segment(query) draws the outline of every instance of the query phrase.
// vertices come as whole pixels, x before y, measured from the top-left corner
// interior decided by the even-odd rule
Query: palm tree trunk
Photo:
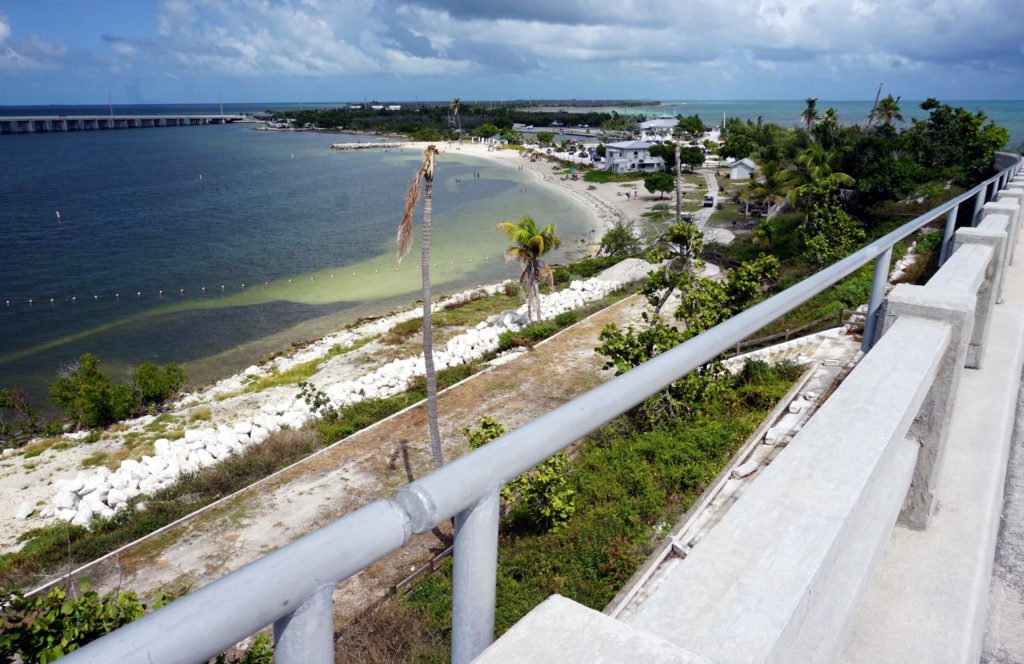
[[[437,386],[432,347],[432,322],[430,276],[430,245],[432,206],[432,177],[427,177],[425,181],[422,234],[421,270],[423,309],[423,345],[425,372],[427,387],[428,426],[433,461],[436,469],[444,465],[437,415]]]
[[[678,143],[675,144],[675,193],[676,197],[675,206],[675,223],[678,224],[681,222],[681,179],[680,174],[681,170],[680,159],[680,147]]]

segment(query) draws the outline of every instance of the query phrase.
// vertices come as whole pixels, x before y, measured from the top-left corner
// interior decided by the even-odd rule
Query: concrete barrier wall
[[[926,286],[896,286],[882,308],[882,338],[833,395],[700,544],[664,578],[627,622],[633,626],[716,662],[832,662],[843,645],[863,593],[898,520],[912,529],[926,529],[935,508],[935,477],[941,465],[954,397],[964,368],[982,366],[989,318],[997,299],[1006,264],[1012,254],[1007,248],[1021,221],[1020,198],[1012,192],[985,205],[979,226],[957,231],[952,256]],[[1011,180],[1004,188],[1008,193],[1022,185]]]

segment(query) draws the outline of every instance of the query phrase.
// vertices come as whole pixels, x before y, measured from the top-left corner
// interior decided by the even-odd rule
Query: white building
[[[664,170],[665,163],[663,157],[655,157],[650,154],[650,149],[653,144],[645,141],[625,141],[605,145],[605,170],[616,173],[639,172],[652,172]]]
[[[663,116],[639,124],[641,133],[640,138],[641,141],[661,141],[670,140],[678,122],[676,118],[671,116]]]
[[[753,173],[757,169],[757,164],[748,158],[735,161],[729,165],[730,171],[730,180],[747,180],[751,178]]]

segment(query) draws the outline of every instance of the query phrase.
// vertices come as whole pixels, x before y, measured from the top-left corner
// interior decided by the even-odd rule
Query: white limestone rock
[[[26,520],[34,513],[35,507],[31,503],[24,501],[19,506],[15,513],[15,519],[20,520]]]
[[[64,509],[74,509],[77,505],[79,501],[79,497],[74,493],[68,490],[60,490],[56,495],[53,501],[53,506],[59,510]]]

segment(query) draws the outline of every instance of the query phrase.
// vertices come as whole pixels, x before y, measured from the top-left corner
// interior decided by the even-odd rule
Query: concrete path
[[[982,659],[983,664],[1018,664],[1024,661],[1024,389],[1018,394],[1016,418],[1005,487],[1004,502],[989,598],[989,605]]]

